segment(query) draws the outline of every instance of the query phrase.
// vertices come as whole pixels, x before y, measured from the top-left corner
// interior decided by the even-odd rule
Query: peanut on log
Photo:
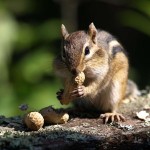
[[[65,83],[64,86],[65,84],[64,91],[64,92],[62,96],[62,100],[60,100],[61,105],[62,104],[66,104],[66,105],[70,103],[74,98],[75,97],[72,97],[70,93],[74,90],[73,89],[77,87],[77,86],[81,86],[84,82],[85,78],[85,74],[82,72],[80,72],[75,78],[74,80],[74,78],[70,78],[66,79]]]
[[[26,114],[24,118],[24,122],[29,129],[36,131],[43,127],[44,123],[44,119],[42,115],[38,112],[31,112],[27,114]]]
[[[51,107],[53,106],[50,106],[46,107],[40,110],[40,112],[44,118],[45,123],[52,124],[62,124],[67,122],[69,118],[69,115],[67,113],[57,110],[53,108]]]

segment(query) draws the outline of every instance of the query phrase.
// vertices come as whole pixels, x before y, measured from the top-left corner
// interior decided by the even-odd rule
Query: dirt
[[[103,124],[103,120],[99,118],[99,114],[93,114],[83,113],[72,111],[70,115],[70,120],[66,124],[52,125],[46,125],[38,131],[30,131],[22,122],[22,116],[16,116],[8,118],[4,117],[5,116],[0,116],[0,149],[4,150],[7,149],[22,149],[24,150],[29,149],[34,150],[57,149],[62,150],[69,149],[73,150],[74,149],[84,149],[88,150],[103,149],[120,149],[124,150],[133,149],[139,150],[144,149],[150,149],[150,121],[141,120],[136,117],[136,113],[142,110],[146,110],[146,112],[150,113],[150,94],[146,94],[146,95],[138,97],[138,98],[120,106],[120,111],[126,118],[126,122],[118,122]]]

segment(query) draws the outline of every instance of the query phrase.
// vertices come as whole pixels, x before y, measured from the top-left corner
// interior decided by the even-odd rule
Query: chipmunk
[[[63,25],[61,26],[62,38],[62,48],[61,53],[54,61],[54,69],[57,75],[64,81],[71,76],[76,76],[79,72],[84,72],[85,76],[85,80],[84,85],[80,86],[76,88],[71,92],[72,96],[75,96],[75,102],[78,107],[89,110],[95,110],[103,113],[99,116],[104,119],[105,124],[108,120],[112,121],[124,121],[125,117],[121,114],[117,113],[118,106],[125,96],[128,78],[128,69],[129,67],[128,58],[124,49],[122,45],[118,42],[116,38],[109,33],[103,30],[97,30],[93,23],[91,23],[87,32],[83,31],[79,31],[69,34],[65,26]],[[61,95],[63,94],[63,90],[60,90],[57,94],[58,99],[61,101]]]

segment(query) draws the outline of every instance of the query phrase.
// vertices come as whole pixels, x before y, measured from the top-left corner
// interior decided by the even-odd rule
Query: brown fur
[[[99,31],[95,28],[94,24],[90,24],[88,34],[84,31],[78,31],[68,35],[67,29],[63,28],[62,33],[64,42],[65,55],[66,55],[64,59],[60,56],[55,59],[54,64],[55,73],[63,79],[67,80],[68,76],[73,76],[71,71],[74,70],[82,71],[85,73],[84,92],[84,96],[75,101],[77,105],[83,108],[90,110],[96,110],[104,112],[108,112],[112,113],[116,111],[120,102],[121,102],[125,95],[128,76],[128,59],[124,52],[122,47],[113,36],[108,33],[104,31]],[[109,49],[109,44],[108,39],[111,40],[113,45],[113,39],[116,46],[121,47],[114,52],[111,44],[111,49]],[[85,54],[85,47],[89,46],[90,52],[86,57]]]

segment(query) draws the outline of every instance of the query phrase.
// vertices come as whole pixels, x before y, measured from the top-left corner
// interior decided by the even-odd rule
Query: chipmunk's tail
[[[131,99],[129,100],[135,99],[139,96],[141,95],[141,91],[139,90],[137,85],[134,81],[130,80],[128,80],[126,94],[125,99]]]

